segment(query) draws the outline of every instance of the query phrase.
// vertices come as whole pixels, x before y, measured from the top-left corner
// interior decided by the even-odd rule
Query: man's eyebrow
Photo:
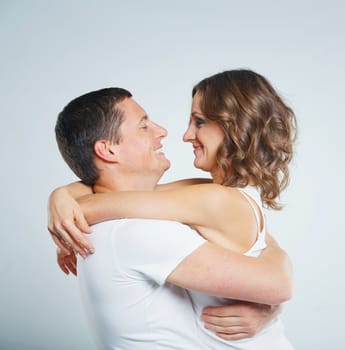
[[[149,119],[147,115],[143,115],[140,119],[138,123],[139,124],[143,122],[145,122]]]

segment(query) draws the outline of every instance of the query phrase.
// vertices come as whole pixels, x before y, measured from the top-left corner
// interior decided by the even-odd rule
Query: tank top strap
[[[263,212],[261,199],[258,191],[255,187],[251,186],[247,186],[243,188],[237,188],[243,195],[247,200],[251,207],[254,213],[256,219],[257,225],[257,230],[258,234],[260,234],[265,231],[265,217]],[[261,217],[263,221],[262,224],[262,230],[261,227]],[[257,206],[254,205],[253,201],[255,202]]]

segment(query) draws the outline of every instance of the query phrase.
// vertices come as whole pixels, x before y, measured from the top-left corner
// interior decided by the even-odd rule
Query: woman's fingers
[[[66,220],[63,222],[63,226],[54,225],[52,229],[50,226],[49,230],[56,245],[60,248],[64,250],[69,250],[73,249],[78,253],[84,258],[86,258],[88,254],[94,252],[93,246],[89,243],[83,235],[75,225]],[[84,248],[86,244],[87,248]]]
[[[90,242],[85,237],[84,233],[90,233],[91,230],[86,221],[79,205],[74,198],[71,197],[65,187],[54,191],[51,195],[49,201],[48,213],[49,215],[49,222],[48,229],[52,235],[56,237],[60,242],[62,244],[58,244],[56,239],[53,240],[59,247],[63,246],[68,249],[71,248],[85,258],[90,253],[94,253],[94,248]]]
[[[63,226],[63,231],[61,232],[63,239],[67,241],[73,248],[75,250],[80,254],[82,255],[86,253],[87,255],[94,252],[94,248],[92,244],[87,240],[85,236],[76,225],[75,223],[68,220],[63,221],[64,228]]]
[[[57,252],[57,262],[59,266],[64,273],[68,275],[71,271],[74,275],[78,276],[77,275],[76,255],[74,251],[71,251],[66,254],[62,250],[58,249]]]
[[[70,252],[70,248],[63,242],[62,241],[60,236],[59,236],[55,233],[51,233],[51,236],[54,242],[57,246],[64,254],[68,254]]]
[[[66,255],[65,261],[65,265],[69,270],[71,272],[76,276],[77,276],[76,256],[74,253],[67,256]]]
[[[77,225],[81,232],[86,233],[91,233],[92,231],[85,218],[82,212],[81,214],[77,215],[75,220],[76,224]]]

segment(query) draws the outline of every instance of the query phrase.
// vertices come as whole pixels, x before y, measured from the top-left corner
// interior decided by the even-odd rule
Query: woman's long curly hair
[[[281,205],[276,200],[289,181],[289,172],[288,167],[293,155],[293,145],[296,134],[296,120],[292,109],[286,105],[268,81],[262,76],[250,70],[233,70],[220,73],[207,78],[198,83],[193,89],[192,95],[198,94],[201,98],[201,110],[207,118],[217,123],[222,129],[225,135],[223,144],[219,148],[217,154],[217,163],[224,173],[223,185],[234,187],[243,187],[253,182],[260,190],[262,202],[265,206],[274,209],[281,209]]]

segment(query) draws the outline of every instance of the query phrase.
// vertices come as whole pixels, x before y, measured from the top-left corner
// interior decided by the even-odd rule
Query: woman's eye
[[[200,118],[196,118],[195,121],[196,126],[199,127],[204,124],[205,124],[205,120],[204,120]]]

